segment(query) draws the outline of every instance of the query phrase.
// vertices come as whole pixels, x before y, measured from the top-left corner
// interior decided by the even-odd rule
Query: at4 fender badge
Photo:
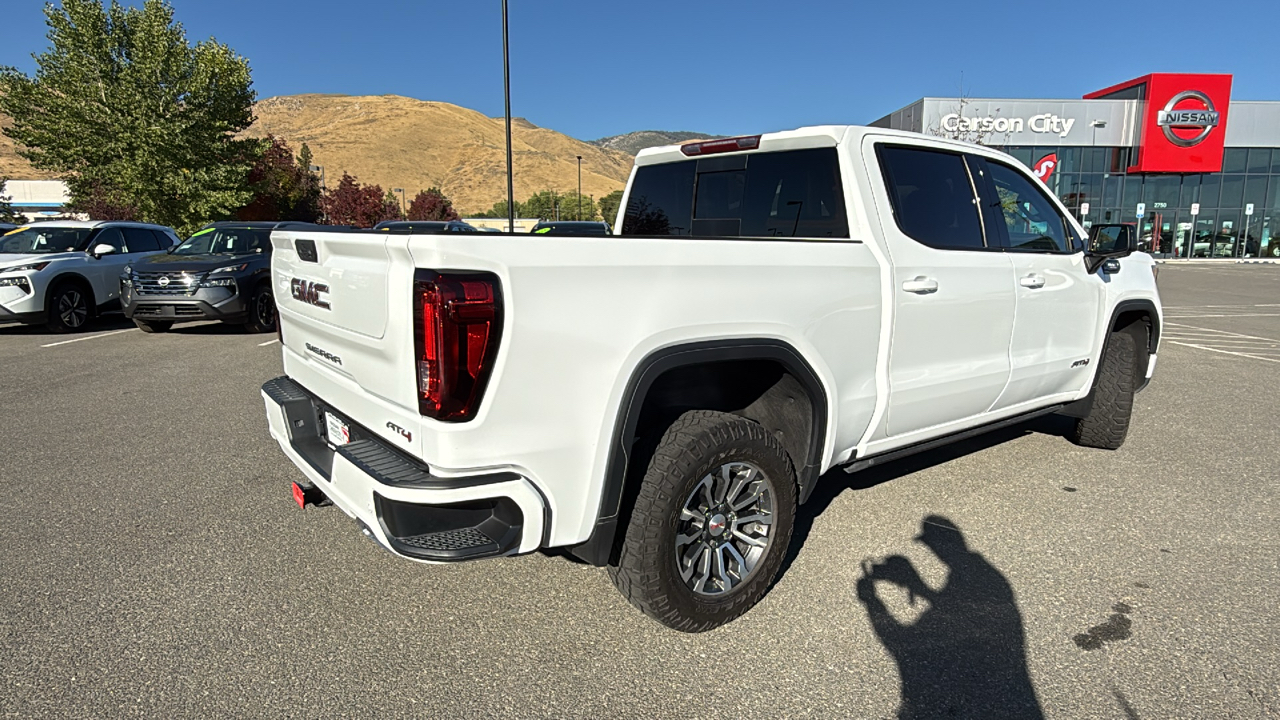
[[[412,442],[412,434],[407,430],[391,422],[387,422],[386,427],[400,435],[407,441]]]
[[[295,278],[291,279],[291,295],[295,299],[326,310],[330,309],[330,303],[320,296],[329,294],[329,286],[325,284]]]
[[[1072,368],[1081,367],[1089,365],[1090,361],[1087,357],[1086,359],[1076,360],[1071,366]]]

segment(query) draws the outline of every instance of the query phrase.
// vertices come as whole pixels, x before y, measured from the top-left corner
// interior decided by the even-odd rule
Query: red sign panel
[[[1056,153],[1051,153],[1038,160],[1032,168],[1035,176],[1047,185],[1052,174],[1057,165],[1058,159]]]
[[[1221,171],[1232,76],[1223,74],[1186,74],[1156,73],[1086,95],[1086,99],[1115,98],[1136,98],[1143,101],[1137,162],[1128,169],[1132,172],[1175,173],[1216,172]]]

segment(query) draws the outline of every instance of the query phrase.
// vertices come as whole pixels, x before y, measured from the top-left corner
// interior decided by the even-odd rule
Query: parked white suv
[[[116,221],[49,221],[21,227],[0,237],[0,322],[20,322],[30,324],[45,324],[55,332],[78,331],[97,313],[120,308],[120,274],[131,261],[166,250],[180,242],[176,234],[170,227],[143,223]]]
[[[1086,249],[1083,229],[1027,168],[1006,154],[974,145],[875,128],[830,126],[644,150],[637,156],[612,237],[275,230],[273,268],[286,375],[263,386],[270,432],[305,478],[292,487],[298,504],[327,497],[382,546],[405,559],[455,561],[561,547],[609,571],[620,592],[652,618],[684,632],[710,629],[743,614],[767,591],[784,560],[796,511],[829,468],[856,470],[1041,414],[1057,412],[1078,418],[1072,438],[1084,446],[1117,449],[1126,437],[1134,396],[1153,373],[1162,319],[1153,259],[1129,246]]]

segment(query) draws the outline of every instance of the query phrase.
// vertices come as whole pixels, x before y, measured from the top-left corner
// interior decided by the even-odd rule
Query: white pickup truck
[[[285,375],[262,386],[271,434],[305,477],[292,487],[297,503],[336,504],[379,544],[398,556],[421,561],[459,561],[560,547],[609,571],[617,587],[646,614],[679,631],[707,631],[744,613],[768,591],[787,550],[796,511],[829,468],[859,469],[1036,415],[1057,411],[1077,418],[1073,440],[1090,447],[1117,449],[1126,437],[1134,394],[1147,383],[1155,366],[1161,319],[1153,259],[1126,246],[1087,247],[1083,230],[1025,167],[1003,153],[968,144],[873,128],[828,126],[645,150],[637,157],[612,237],[289,230],[272,232]]]

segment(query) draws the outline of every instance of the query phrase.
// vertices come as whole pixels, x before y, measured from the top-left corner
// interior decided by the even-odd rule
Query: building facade
[[[1280,102],[1230,101],[1230,75],[1151,74],[1073,100],[924,98],[871,124],[975,142],[1005,150],[1031,168],[1087,227],[1097,223],[1136,223],[1144,245],[1159,258],[1280,258]]]

